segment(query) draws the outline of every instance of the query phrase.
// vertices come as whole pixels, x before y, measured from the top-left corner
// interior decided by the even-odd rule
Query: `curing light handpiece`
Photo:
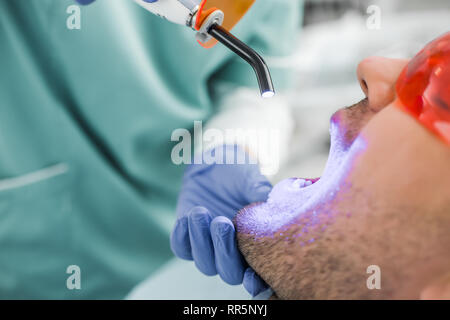
[[[251,48],[234,36],[224,28],[217,24],[212,24],[208,31],[211,36],[249,63],[255,71],[262,98],[270,98],[274,96],[275,92],[270,72],[267,65],[261,56]]]

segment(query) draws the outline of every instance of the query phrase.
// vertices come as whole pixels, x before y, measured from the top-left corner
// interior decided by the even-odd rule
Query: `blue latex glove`
[[[178,257],[187,260],[194,260],[197,267],[202,273],[211,276],[218,274],[228,284],[235,285],[243,283],[247,291],[254,296],[267,289],[267,284],[249,267],[238,250],[234,225],[231,221],[239,210],[251,203],[265,201],[272,187],[269,181],[260,173],[258,165],[254,164],[237,165],[219,164],[211,164],[189,165],[185,172],[182,189],[179,198],[177,208],[177,220],[171,236],[171,248]],[[235,146],[226,146],[224,154],[231,151],[241,155],[245,152]]]

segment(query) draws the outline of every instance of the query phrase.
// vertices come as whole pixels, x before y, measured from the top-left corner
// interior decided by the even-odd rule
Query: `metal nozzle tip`
[[[255,71],[262,98],[269,98],[273,97],[275,93],[269,69],[262,57],[251,48],[231,34],[218,24],[213,24],[208,31],[210,35],[223,44],[250,64]]]
[[[273,91],[265,91],[267,92],[263,92],[262,95],[263,98],[272,98],[275,94],[275,92]]]

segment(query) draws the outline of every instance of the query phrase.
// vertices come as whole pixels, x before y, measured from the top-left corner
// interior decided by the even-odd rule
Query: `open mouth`
[[[259,238],[267,236],[272,236],[288,224],[291,220],[296,218],[298,214],[302,212],[302,208],[314,195],[318,193],[318,184],[321,178],[288,178],[275,185],[266,202],[253,203],[239,211],[236,221],[239,230],[252,234],[255,238]]]
[[[352,159],[365,150],[366,144],[364,138],[356,139],[349,148],[341,140],[342,130],[339,130],[338,123],[331,122],[330,132],[331,138],[331,146],[327,163],[320,178],[290,178],[283,180],[275,185],[270,193],[266,202],[260,202],[252,204],[242,209],[236,217],[237,230],[250,234],[256,239],[278,235],[286,230],[301,217],[306,217],[310,214],[316,216],[321,212],[322,208],[347,187],[343,181],[352,166]]]

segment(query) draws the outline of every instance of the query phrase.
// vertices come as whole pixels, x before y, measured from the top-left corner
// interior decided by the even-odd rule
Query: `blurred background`
[[[327,160],[329,148],[329,136],[328,132],[330,116],[339,108],[352,105],[364,98],[356,78],[356,69],[359,62],[366,57],[375,55],[396,58],[411,58],[429,41],[450,30],[450,0],[306,0],[303,27],[296,40],[298,44],[295,54],[283,61],[275,61],[295,69],[294,85],[289,97],[295,119],[296,129],[288,162],[273,180],[273,183],[292,176],[307,177],[319,177]],[[380,12],[379,29],[369,29],[366,24],[373,12],[367,9],[373,5],[379,6]]]
[[[278,61],[267,61],[269,65],[278,64],[294,69],[294,84],[288,95],[295,122],[295,132],[291,142],[290,154],[287,162],[271,181],[275,183],[285,178],[296,176],[303,177],[316,177],[320,176],[328,157],[329,145],[329,118],[337,109],[354,104],[364,98],[356,77],[356,69],[359,62],[366,57],[375,55],[396,58],[411,58],[428,42],[444,32],[450,31],[450,0],[306,0],[302,27],[296,38],[297,48],[292,56]],[[161,269],[159,273],[140,285],[130,294],[129,299],[245,299],[251,298],[241,286],[233,287],[224,284],[218,276],[211,278],[206,277],[197,271],[193,263],[179,260],[174,260]],[[379,29],[367,28],[367,20],[374,12],[367,13],[368,8],[373,5],[378,6],[380,13]],[[160,288],[156,294],[151,288]]]

